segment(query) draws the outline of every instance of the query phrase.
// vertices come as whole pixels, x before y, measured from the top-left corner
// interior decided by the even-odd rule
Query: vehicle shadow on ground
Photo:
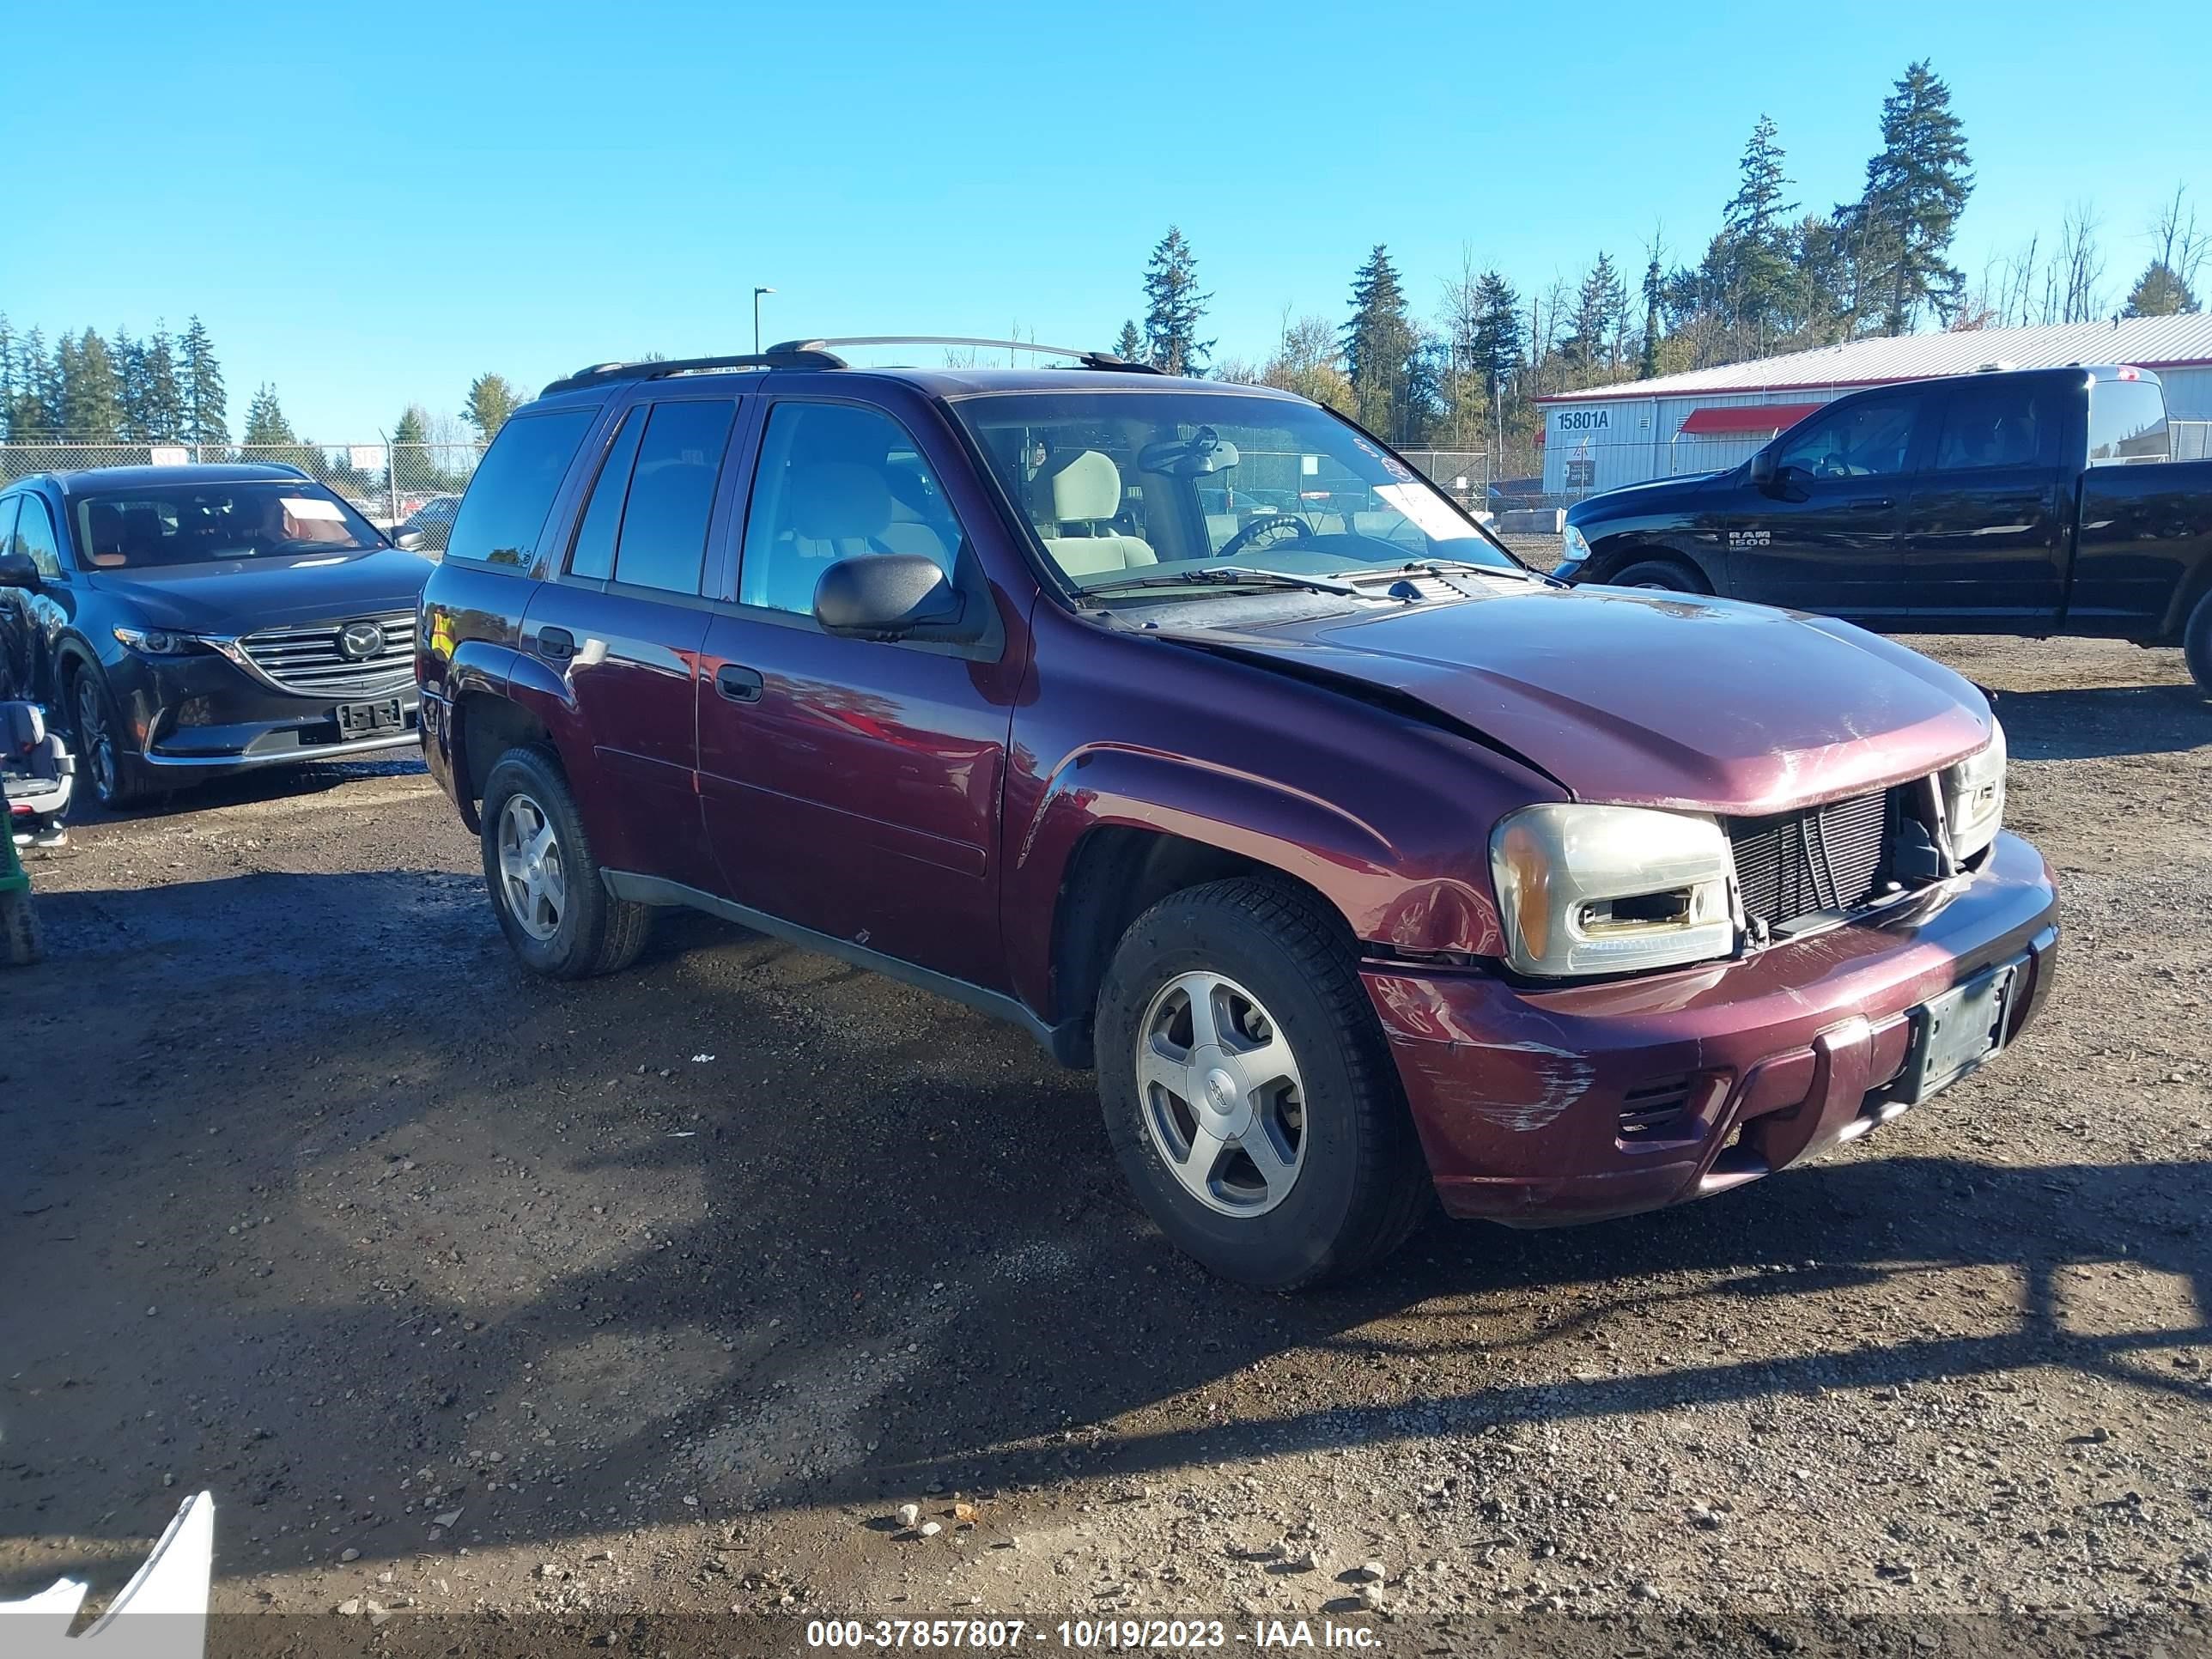
[[[392,758],[328,763],[266,767],[180,786],[144,804],[115,811],[100,806],[94,796],[83,762],[80,759],[77,783],[66,819],[71,828],[179,817],[213,809],[320,796],[370,778],[427,776],[427,769],[417,753],[401,749]]]
[[[2212,703],[2193,685],[2159,685],[2062,689],[1998,693],[1993,707],[2005,726],[2011,757],[2033,761],[2055,761],[2113,756],[2177,753],[2212,744]]]
[[[1481,1429],[2058,1365],[2203,1401],[2212,1164],[2034,1167],[1857,1152],[1681,1211],[1558,1233],[1431,1224],[1401,1256],[1358,1285],[1296,1299],[1252,1293],[1210,1279],[1132,1215],[1086,1079],[1055,1071],[1022,1036],[911,990],[743,932],[684,919],[632,975],[559,988],[515,969],[471,878],[396,872],[252,877],[52,898],[58,952],[10,1009],[52,1055],[3,1069],[46,1079],[0,1116],[0,1258],[19,1264],[3,1535],[145,1539],[172,1505],[152,1485],[165,1468],[228,1504],[223,1573],[268,1565],[246,1541],[324,1535],[323,1493],[385,1493],[338,1538],[370,1557],[423,1550],[430,1492],[470,1516],[450,1544],[553,1543],[585,1532],[951,1490],[999,1491]],[[1693,1351],[1637,1375],[1607,1375],[1593,1334],[1719,1297],[1790,1315],[1759,1358]],[[1959,1267],[2002,1270],[2014,1297],[1961,1329],[1857,1318],[1852,1310]],[[2076,1328],[2065,1279],[2085,1265],[2121,1263],[2178,1288],[2141,1322],[2116,1331]],[[143,1280],[131,1234],[152,1231],[171,1272]],[[398,1513],[398,1481],[434,1469],[418,1514]],[[324,1409],[343,1389],[342,1431]]]

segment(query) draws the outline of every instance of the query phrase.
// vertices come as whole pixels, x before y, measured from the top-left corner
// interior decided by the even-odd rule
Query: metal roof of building
[[[2212,364],[2212,313],[2077,324],[1878,337],[1646,380],[1551,394],[1533,400],[1544,404],[1700,394],[1736,394],[1875,385],[1969,373],[1993,362],[2022,368],[2120,362],[2154,369]]]

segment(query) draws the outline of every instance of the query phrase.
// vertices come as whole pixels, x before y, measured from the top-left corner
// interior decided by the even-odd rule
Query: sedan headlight
[[[1592,553],[1586,538],[1577,526],[1571,523],[1566,525],[1562,532],[1560,565],[1577,563],[1588,560]]]
[[[140,653],[151,656],[175,656],[215,648],[210,642],[195,635],[157,629],[141,629],[118,625],[112,629],[113,635],[118,642]]]
[[[1540,805],[1512,813],[1500,822],[1492,837],[1491,860],[1508,942],[1510,966],[1531,975],[1565,976],[1626,972],[1710,959],[1730,953],[1737,940],[1729,892],[1735,866],[1727,837],[1712,817],[1646,809],[1603,805]]]
[[[1944,811],[1954,857],[1963,861],[1990,846],[2001,827],[2004,810],[2007,744],[2002,726],[1993,718],[1991,740],[1983,750],[1945,769],[1941,775]]]

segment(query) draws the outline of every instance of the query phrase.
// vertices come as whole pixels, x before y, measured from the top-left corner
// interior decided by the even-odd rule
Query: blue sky
[[[456,415],[471,376],[495,368],[529,388],[586,362],[657,349],[676,356],[749,348],[752,286],[770,283],[763,334],[1004,333],[1106,346],[1139,301],[1143,260],[1170,221],[1194,243],[1222,355],[1265,356],[1284,308],[1341,316],[1352,271],[1376,242],[1388,243],[1424,312],[1468,249],[1523,289],[1577,276],[1601,247],[1633,269],[1656,223],[1686,257],[1711,234],[1757,115],[1778,120],[1799,198],[1821,209],[1856,192],[1883,98],[1909,59],[1925,55],[1951,83],[1980,178],[1954,256],[1971,271],[2039,230],[2049,246],[2069,201],[2096,200],[2115,294],[2139,270],[2155,201],[2184,182],[2212,226],[2212,124],[2190,110],[2212,49],[2212,8],[2171,5],[2123,30],[2098,7],[1966,3],[1829,14],[1774,4],[1518,6],[724,4],[143,5],[21,6],[8,30],[12,74],[0,111],[15,225],[0,244],[0,305],[19,329],[207,323],[227,371],[236,425],[256,383],[273,380],[296,428],[321,441],[371,441],[411,400]]]

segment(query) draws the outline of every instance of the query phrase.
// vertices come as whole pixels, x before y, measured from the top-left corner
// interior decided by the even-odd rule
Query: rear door
[[[2063,597],[2069,469],[2063,461],[2070,403],[2061,383],[2036,377],[1995,375],[1946,383],[1936,389],[1929,412],[1934,435],[1924,468],[1911,480],[1903,531],[1911,581],[1910,602],[1915,626],[1944,631],[2021,631],[2054,625]]]
[[[1000,616],[967,531],[989,512],[959,451],[942,428],[852,402],[784,396],[765,410],[742,536],[733,599],[712,617],[698,673],[701,792],[725,892],[738,903],[969,983],[1002,989],[1006,974],[998,925],[998,823],[1012,712],[1025,651],[998,621],[983,644],[962,647],[843,638],[823,633],[811,616],[814,588],[831,562],[889,552],[919,554],[939,562],[969,603]]]
[[[522,647],[564,678],[591,751],[594,790],[608,805],[613,842],[596,848],[601,864],[712,891],[718,883],[702,826],[696,786],[697,734],[694,675],[711,615],[706,598],[708,532],[723,484],[724,461],[738,428],[739,399],[725,386],[704,394],[656,385],[656,396],[632,404],[606,435],[594,479],[553,578],[540,587],[524,618]]]
[[[1764,489],[1747,486],[1725,528],[1730,593],[1756,602],[1839,616],[1877,628],[1902,626],[1911,609],[1911,580],[1899,539],[1905,483],[1914,463],[1919,397],[1911,391],[1848,398],[1802,422],[1778,440],[1776,477]]]

